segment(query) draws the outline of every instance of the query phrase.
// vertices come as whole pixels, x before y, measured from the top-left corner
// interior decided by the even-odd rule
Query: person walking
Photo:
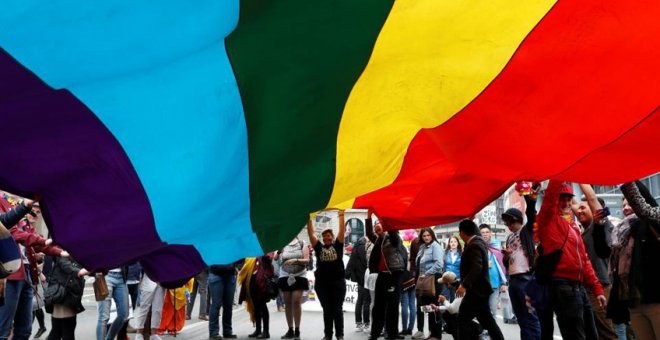
[[[474,222],[470,220],[462,220],[459,225],[459,235],[466,245],[462,255],[460,269],[462,280],[460,285],[456,292],[456,297],[464,297],[459,309],[458,322],[458,329],[459,339],[469,339],[472,320],[476,317],[482,327],[487,330],[491,339],[496,340],[504,340],[503,335],[491,313],[489,308],[488,299],[492,292],[492,288],[489,281],[488,268],[488,255],[487,246],[483,238],[479,235],[479,230]]]

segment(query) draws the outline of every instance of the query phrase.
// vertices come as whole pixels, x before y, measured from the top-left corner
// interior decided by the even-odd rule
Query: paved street
[[[87,283],[83,300],[86,311],[78,315],[76,335],[77,340],[94,340],[97,315],[96,304],[91,284]],[[197,320],[197,311],[193,311],[193,318],[187,322],[179,336],[163,336],[163,340],[197,340],[208,339],[208,322]],[[321,312],[304,311],[302,318],[301,335],[302,339],[316,340],[323,338],[323,322]],[[239,339],[250,339],[246,336],[254,331],[248,315],[243,306],[237,306],[234,311],[233,319],[234,333],[238,335]],[[279,339],[287,330],[284,313],[277,312],[274,303],[270,303],[271,321],[271,339]],[[354,321],[354,314],[346,312],[345,317],[345,339],[366,340],[369,334],[355,332]],[[517,325],[504,324],[498,314],[498,323],[504,334],[505,340],[519,339],[519,329]],[[47,327],[50,331],[50,315],[47,314]],[[556,326],[555,339],[561,339]],[[451,339],[451,337],[443,334],[443,339]],[[36,332],[36,321],[32,331]],[[134,334],[128,334],[132,340]],[[199,305],[196,303],[196,310]],[[45,334],[42,338],[46,338]]]

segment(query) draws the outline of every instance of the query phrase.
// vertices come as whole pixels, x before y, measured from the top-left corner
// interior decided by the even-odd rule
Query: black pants
[[[437,279],[441,277],[441,275],[435,275],[435,281],[434,279],[435,289],[436,293],[434,297],[427,297],[417,296],[417,328],[419,332],[424,332],[424,314],[421,310],[421,306],[431,304],[437,304],[438,298],[442,294],[445,287],[437,282]],[[439,313],[434,313],[438,315],[435,315],[432,313],[428,313],[429,325],[429,330],[432,337],[441,338],[442,328],[443,323],[441,318],[443,314]],[[446,295],[449,300],[450,296]]]
[[[43,308],[40,308],[33,312],[33,322],[34,324],[35,317],[38,322],[40,328],[45,328],[45,316]]]
[[[75,330],[77,322],[75,316],[68,318],[56,318],[52,317],[51,320],[52,325],[51,330],[46,340],[75,340]]]
[[[442,314],[438,312],[436,313],[425,313],[428,315],[429,329],[432,337],[441,338],[442,332]],[[418,296],[417,302],[418,304],[418,311],[421,306],[433,304],[437,304],[437,296]],[[422,313],[422,317],[418,320],[418,330],[423,332],[424,324],[424,313]]]
[[[370,294],[368,289],[367,289],[362,285],[358,287],[358,295],[356,303],[355,312],[355,319],[356,323],[364,323],[366,324],[370,323],[370,309],[371,299]]]
[[[266,300],[260,300],[257,299],[253,300],[254,306],[254,310],[256,326],[256,333],[269,334],[269,313]]]
[[[504,340],[503,335],[492,314],[489,307],[488,296],[481,297],[469,292],[467,292],[460,305],[458,317],[458,331],[459,339],[471,339],[473,328],[472,320],[476,317],[480,325],[487,330],[492,340]]]
[[[549,285],[549,292],[552,309],[556,315],[561,334],[563,338],[581,340],[585,339],[592,340],[598,339],[592,308],[583,285],[576,282],[561,280],[553,280]],[[543,323],[550,323],[549,318],[544,318],[547,320],[542,320],[542,330],[544,338],[552,335],[547,335],[549,326],[543,327]]]
[[[379,273],[376,281],[375,292],[375,299],[372,313],[371,334],[373,338],[379,337],[385,325],[388,339],[394,339],[398,334],[398,330],[399,308],[401,291],[400,272],[392,273]]]
[[[343,278],[335,279],[317,278],[314,288],[323,309],[324,329],[325,336],[331,338],[333,334],[333,323],[337,337],[343,337],[344,335],[343,305],[346,293],[346,286]]]

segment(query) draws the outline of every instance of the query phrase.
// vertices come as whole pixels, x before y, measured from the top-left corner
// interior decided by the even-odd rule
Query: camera
[[[425,313],[430,313],[434,312],[434,310],[433,305],[425,305],[420,307],[420,310]]]

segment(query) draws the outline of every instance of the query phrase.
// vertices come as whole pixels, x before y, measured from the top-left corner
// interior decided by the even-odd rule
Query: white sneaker
[[[144,340],[144,336],[142,334],[138,333],[137,333],[134,339],[135,340]]]
[[[363,323],[356,323],[356,332],[363,332]]]
[[[423,339],[424,337],[424,333],[420,331],[417,331],[413,336],[412,334],[412,338],[415,339]]]
[[[150,336],[150,340],[162,340],[162,339],[159,335],[155,334],[154,334]]]

